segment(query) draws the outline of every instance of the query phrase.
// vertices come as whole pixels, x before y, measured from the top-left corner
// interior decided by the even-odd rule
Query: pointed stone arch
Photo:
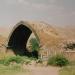
[[[38,35],[35,30],[35,29],[31,27],[32,26],[27,23],[27,22],[21,21],[15,25],[12,30],[8,38],[7,45],[8,48],[13,49],[14,53],[19,55],[23,55],[24,54],[28,55],[29,52],[28,51],[26,48],[26,45],[29,38],[32,32],[33,34],[34,32],[35,37],[38,39],[39,43],[40,43]],[[30,54],[29,53],[29,55],[30,55]]]

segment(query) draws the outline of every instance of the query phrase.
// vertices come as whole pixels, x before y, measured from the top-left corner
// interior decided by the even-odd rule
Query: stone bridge
[[[56,30],[56,29],[45,23],[41,22],[31,22],[25,21],[21,21],[18,23],[13,27],[11,32],[8,38],[7,43],[7,48],[9,48],[13,50],[15,54],[23,55],[23,54],[28,52],[26,51],[28,51],[26,47],[27,43],[28,40],[31,34],[34,33],[35,37],[39,40],[40,49],[41,49],[39,53],[39,54],[42,55],[41,57],[45,56],[44,57],[44,58],[50,56],[48,55],[54,54],[61,51],[61,48],[60,44],[62,40],[62,38],[60,38],[59,34]],[[60,51],[58,50],[59,48],[60,50]]]

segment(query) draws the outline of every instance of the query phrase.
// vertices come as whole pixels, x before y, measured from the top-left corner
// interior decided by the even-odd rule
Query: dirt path
[[[31,66],[25,66],[25,68],[27,68],[29,70],[29,73],[27,73],[27,75],[59,75],[58,73],[59,73],[59,68],[56,67],[39,67],[39,66],[33,66],[31,65]],[[26,75],[26,74],[25,75]]]

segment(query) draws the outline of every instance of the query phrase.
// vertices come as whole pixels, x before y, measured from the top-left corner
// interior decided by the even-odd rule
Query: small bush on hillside
[[[7,65],[7,66],[11,64],[29,64],[33,61],[36,61],[36,63],[42,63],[42,60],[40,59],[37,60],[37,58],[30,57],[22,56],[9,56],[7,57],[6,57],[2,59],[0,59],[0,64]]]
[[[11,63],[15,63],[19,64],[20,63],[24,63],[24,61],[21,56],[13,56],[9,57],[5,59],[4,58],[4,63],[5,65],[9,65]]]
[[[63,67],[61,66],[65,66],[70,62],[62,55],[55,55],[51,57],[48,59],[48,65],[58,66]]]

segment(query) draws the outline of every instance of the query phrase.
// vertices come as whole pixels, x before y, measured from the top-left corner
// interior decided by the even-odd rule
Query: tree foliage
[[[37,39],[36,38],[32,38],[30,41],[32,51],[38,51],[40,47],[39,48],[39,43]]]

